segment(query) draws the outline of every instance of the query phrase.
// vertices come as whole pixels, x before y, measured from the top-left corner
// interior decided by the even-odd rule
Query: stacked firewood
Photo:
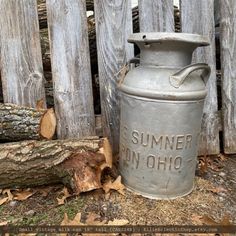
[[[99,188],[101,188],[101,178],[104,168],[112,168],[112,153],[110,145],[106,138],[100,139],[97,137],[88,137],[83,139],[51,140],[55,137],[56,125],[56,119],[53,109],[43,109],[40,100],[36,108],[25,107],[12,104],[7,104],[0,103],[0,189],[7,188],[21,188],[47,184],[63,183],[76,193],[84,192]]]

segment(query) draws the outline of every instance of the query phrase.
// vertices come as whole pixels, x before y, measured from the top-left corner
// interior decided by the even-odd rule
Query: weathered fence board
[[[221,24],[220,22],[221,30],[221,56],[222,78],[222,106],[223,114],[224,148],[224,153],[236,153],[236,0],[221,0]]]
[[[0,27],[1,31],[0,36],[0,63],[3,92],[4,102],[13,103],[28,106],[35,107],[38,101],[42,99],[45,101],[44,81],[43,72],[41,50],[40,46],[39,31],[37,8],[37,0],[17,0],[19,1],[11,0],[0,0]]]
[[[54,93],[55,109],[58,122],[57,123],[57,132],[59,138],[77,138],[95,134],[95,122],[93,106],[92,84],[91,77],[88,39],[87,26],[86,9],[85,0],[62,0],[58,1],[52,0],[47,0],[47,9],[50,41],[53,79],[54,87]]]
[[[219,154],[219,132],[217,98],[216,79],[215,56],[214,14],[214,0],[181,0],[181,14],[182,32],[203,34],[209,37],[210,46],[203,48],[198,48],[194,54],[194,62],[205,62],[209,64],[211,68],[211,75],[207,84],[208,94],[205,102],[201,136],[199,146],[199,155],[212,154]]]
[[[119,93],[117,89],[117,84],[119,77],[118,73],[128,60],[133,57],[133,46],[127,43],[127,38],[132,32],[132,19],[131,4],[130,0],[95,0],[95,15],[96,23],[97,43],[98,57],[99,75],[100,85],[101,103],[103,126],[104,135],[109,137],[112,144],[114,153],[118,153],[119,135]]]
[[[173,14],[174,10],[173,4],[173,0],[139,0],[139,5],[140,27],[140,32],[170,32],[174,31],[174,18]]]

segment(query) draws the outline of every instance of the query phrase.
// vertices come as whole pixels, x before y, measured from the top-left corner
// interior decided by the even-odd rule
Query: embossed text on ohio
[[[121,130],[121,161],[125,167],[131,164],[137,170],[140,166],[140,160],[145,161],[144,166],[149,169],[153,169],[171,171],[180,171],[182,164],[184,158],[180,155],[171,155],[170,152],[176,150],[181,152],[181,150],[191,149],[192,145],[192,141],[193,137],[192,134],[176,134],[172,135],[168,134],[156,134],[145,132],[140,131],[136,129],[129,131],[127,127],[123,126]],[[147,153],[145,158],[141,158],[141,154],[140,149],[145,149],[154,151],[151,153]],[[127,143],[133,144],[127,147]]]

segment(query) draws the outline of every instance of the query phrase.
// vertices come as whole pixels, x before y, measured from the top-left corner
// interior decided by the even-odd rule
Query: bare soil
[[[128,220],[129,224],[136,225],[180,225],[219,224],[227,223],[228,224],[236,224],[236,156],[224,158],[216,157],[209,161],[207,169],[202,172],[201,165],[196,174],[195,183],[195,187],[192,193],[185,197],[174,200],[151,200],[125,190],[125,196],[113,190],[109,195],[105,195],[104,191],[100,189],[68,198],[64,205],[58,206],[57,199],[61,194],[62,185],[48,186],[31,190],[37,192],[25,201],[12,201],[0,206],[0,223],[8,221],[8,224],[21,225],[59,225],[63,220],[65,213],[68,215],[69,219],[73,219],[78,212],[82,213],[81,221],[84,222],[90,213],[96,213],[98,216],[98,220],[108,222],[109,220],[120,219]]]

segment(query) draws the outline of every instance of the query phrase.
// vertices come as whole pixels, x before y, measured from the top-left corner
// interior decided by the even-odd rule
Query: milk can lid
[[[144,33],[135,33],[129,36],[128,41],[128,42],[133,43],[147,43],[166,42],[171,42],[169,41],[176,42],[183,42],[187,43],[196,44],[199,46],[205,46],[209,45],[209,41],[207,36],[197,34],[181,33],[177,33],[157,32],[146,32],[148,33],[142,32]]]

